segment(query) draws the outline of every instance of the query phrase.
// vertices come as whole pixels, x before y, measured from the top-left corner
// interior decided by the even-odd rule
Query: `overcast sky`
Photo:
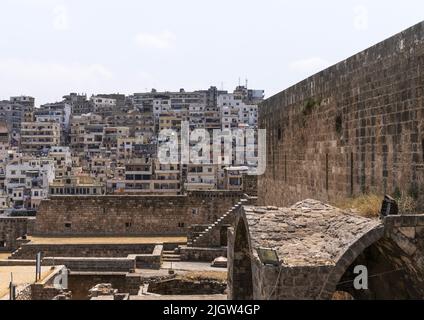
[[[424,0],[319,0],[255,0],[154,0],[0,0],[0,100],[15,95],[33,95],[37,104],[58,101],[68,92],[103,93],[130,93],[146,91],[155,88],[159,90],[193,90],[207,88],[212,85],[229,90],[248,79],[249,87],[265,90],[268,97],[313,74],[423,20],[424,16]]]

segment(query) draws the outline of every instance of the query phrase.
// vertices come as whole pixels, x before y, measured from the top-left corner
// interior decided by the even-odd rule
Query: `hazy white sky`
[[[249,87],[266,90],[266,95],[270,96],[310,75],[417,23],[424,19],[424,0],[298,0],[294,1],[284,0],[154,0],[0,0],[0,100],[22,94],[35,96],[37,104],[61,100],[62,96],[70,92],[103,93],[131,93],[155,89],[177,90],[183,87],[189,90],[208,88],[211,84],[231,91],[238,83],[239,79],[249,79]]]

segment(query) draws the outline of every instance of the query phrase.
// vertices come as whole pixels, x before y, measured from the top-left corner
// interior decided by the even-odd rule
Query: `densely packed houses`
[[[152,194],[176,195],[195,190],[242,190],[244,174],[252,162],[241,163],[227,162],[219,164],[206,162],[165,164],[158,160],[158,150],[164,141],[159,137],[162,130],[173,130],[180,137],[185,124],[190,130],[205,129],[213,137],[214,130],[256,129],[258,120],[258,105],[264,98],[263,90],[251,90],[239,85],[233,93],[212,88],[187,93],[183,88],[177,92],[158,92],[154,89],[150,92],[127,96],[120,94],[98,94],[90,96],[74,93],[64,96],[62,101],[36,106],[34,98],[28,96],[12,97],[8,100],[0,101],[0,213],[11,215],[34,215],[41,201],[52,195]],[[196,142],[190,140],[190,147]],[[218,143],[212,139],[210,143]]]

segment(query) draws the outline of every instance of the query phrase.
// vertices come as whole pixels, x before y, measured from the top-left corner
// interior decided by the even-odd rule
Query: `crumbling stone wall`
[[[418,196],[424,180],[424,73],[424,21],[415,26],[311,77],[266,100],[259,109],[259,126],[267,130],[267,169],[265,175],[259,177],[259,204],[264,205],[287,206],[304,199],[312,198],[326,202],[357,195],[366,192],[389,193],[393,194],[399,189]]]
[[[100,196],[96,197],[88,196],[77,197],[73,196],[62,196],[54,197],[41,203],[37,217],[34,233],[38,235],[58,235],[62,236],[77,235],[91,236],[114,235],[186,235],[190,226],[194,224],[209,224],[213,222],[224,212],[228,210],[244,196],[242,192],[211,191],[213,192],[194,192],[181,196]]]
[[[17,249],[18,245],[17,239],[27,234],[27,224],[28,218],[16,218],[2,217],[0,220],[0,252],[10,252]]]
[[[64,294],[64,290],[55,287],[55,281],[57,276],[65,274],[67,269],[63,266],[59,266],[55,267],[51,267],[54,269],[51,274],[44,279],[40,281],[30,285],[31,296],[31,300],[51,300],[55,297],[61,294]]]

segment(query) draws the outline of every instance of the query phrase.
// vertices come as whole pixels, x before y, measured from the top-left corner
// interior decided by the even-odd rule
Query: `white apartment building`
[[[258,122],[258,105],[253,105],[245,104],[242,99],[238,96],[234,94],[223,94],[218,97],[218,106],[220,110],[221,116],[222,125],[222,129],[228,129],[235,128],[239,127],[239,124],[245,124],[251,127],[256,127]]]
[[[40,122],[50,122],[59,123],[63,132],[67,132],[69,130],[71,113],[72,107],[70,103],[62,102],[54,103],[42,105],[40,108],[34,110],[34,115],[35,121]]]
[[[55,170],[55,179],[64,177],[69,176],[72,170],[72,155],[70,147],[56,146],[51,148],[49,152],[48,157],[54,160]]]
[[[98,96],[92,96],[91,99],[92,104],[93,102],[94,108],[94,112],[100,112],[104,110],[111,110],[115,108],[117,104],[117,103],[116,99],[106,98]]]
[[[6,165],[6,171],[5,188],[7,194],[12,201],[14,209],[15,208],[37,209],[41,201],[48,197],[49,184],[55,180],[55,170],[54,161],[50,159],[44,158],[22,157],[21,159],[12,161]]]
[[[217,166],[213,164],[201,164],[197,165],[193,164],[189,164],[187,170],[187,180],[185,184],[185,188],[190,191],[193,190],[212,190],[217,188]]]

